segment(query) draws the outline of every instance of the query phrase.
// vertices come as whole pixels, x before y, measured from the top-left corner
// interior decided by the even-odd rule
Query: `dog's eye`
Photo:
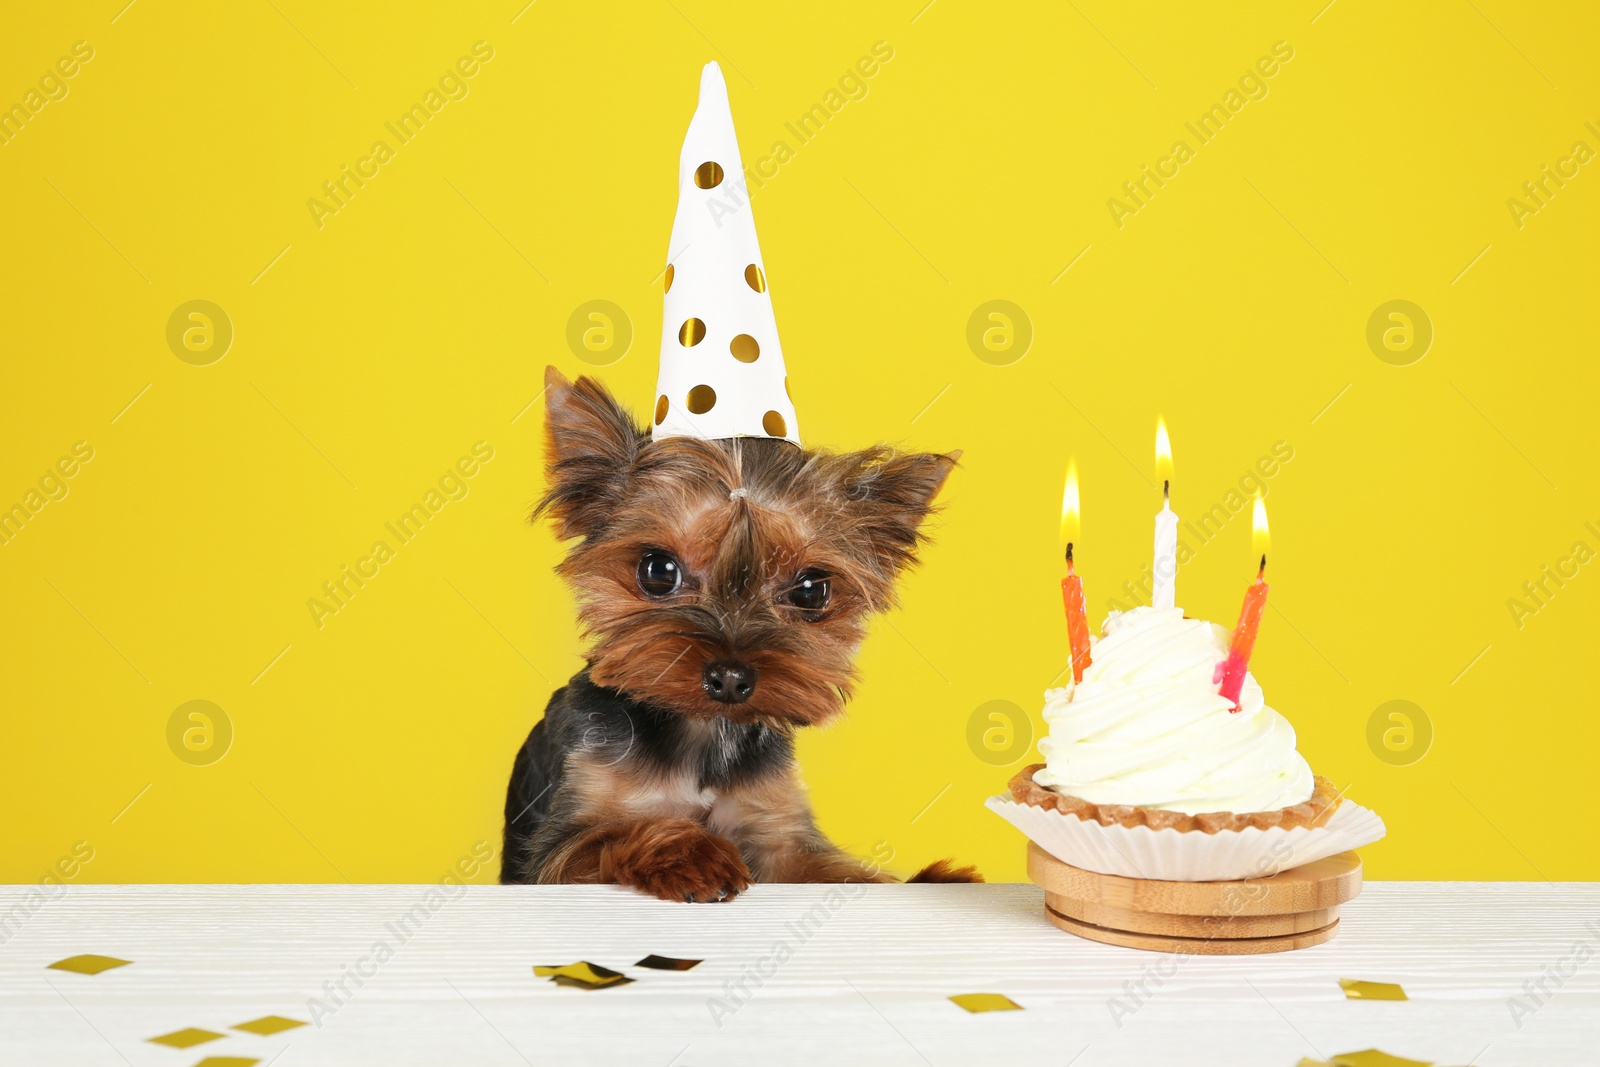
[[[818,571],[806,571],[799,576],[795,584],[788,592],[787,599],[794,606],[810,611],[820,611],[826,607],[830,597],[829,578],[825,573]]]
[[[653,549],[642,557],[637,568],[637,578],[639,586],[647,595],[657,598],[666,597],[677,591],[681,584],[682,578],[681,566],[673,556],[663,551]]]

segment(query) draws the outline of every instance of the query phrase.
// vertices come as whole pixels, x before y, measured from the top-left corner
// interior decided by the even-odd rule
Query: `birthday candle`
[[[1068,631],[1072,673],[1074,682],[1081,682],[1084,668],[1090,665],[1090,640],[1082,580],[1075,572],[1074,543],[1078,535],[1079,515],[1079,496],[1075,460],[1070,463],[1064,492],[1060,535],[1065,543],[1065,558],[1068,572],[1061,585]]]
[[[1170,508],[1170,482],[1173,464],[1169,437],[1163,419],[1158,418],[1156,442],[1157,472],[1162,481],[1163,505],[1155,520],[1154,555],[1152,567],[1152,606],[1156,608],[1171,608],[1175,606],[1175,581],[1177,566],[1177,538],[1179,518]]]
[[[1258,496],[1255,502],[1253,516],[1253,538],[1262,550],[1258,572],[1255,580],[1247,589],[1238,623],[1232,635],[1227,659],[1217,667],[1217,678],[1220,682],[1219,694],[1230,702],[1232,712],[1239,711],[1239,698],[1255,643],[1269,588],[1263,579],[1266,562],[1265,550],[1268,530],[1263,500]]]

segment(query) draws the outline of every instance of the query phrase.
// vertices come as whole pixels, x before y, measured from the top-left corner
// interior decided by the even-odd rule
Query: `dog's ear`
[[[846,480],[846,489],[854,504],[852,526],[878,558],[882,572],[891,577],[915,561],[916,549],[923,539],[922,523],[932,510],[934,500],[962,452],[897,454],[885,448],[858,453],[860,464]]]
[[[571,383],[552,365],[546,369],[546,456],[547,492],[533,513],[534,520],[547,513],[556,518],[559,537],[590,536],[603,528],[624,495],[629,473],[647,436],[599,381],[584,376]]]

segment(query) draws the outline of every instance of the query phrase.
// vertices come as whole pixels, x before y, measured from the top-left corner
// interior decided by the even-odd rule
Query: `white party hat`
[[[685,137],[678,172],[679,201],[669,248],[657,398],[653,414],[653,439],[684,435],[708,439],[763,437],[800,442],[763,262],[758,243],[725,83],[719,67],[714,61],[703,68],[698,106]]]

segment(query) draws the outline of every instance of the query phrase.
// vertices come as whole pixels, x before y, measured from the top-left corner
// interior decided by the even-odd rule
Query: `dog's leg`
[[[602,767],[580,756],[571,760],[550,804],[547,817],[529,846],[528,880],[541,883],[606,883],[626,885],[668,901],[711,902],[732,898],[751,884],[751,874],[735,844],[677,811],[673,795],[661,792],[658,783],[638,773],[627,761]]]
[[[609,883],[626,885],[665,900],[692,902],[715,902],[730,899],[749,886],[752,877],[736,845],[693,821],[679,817],[596,824],[579,829],[550,852],[538,872],[540,883]]]
[[[930,864],[917,874],[906,880],[909,883],[982,883],[986,881],[973,865],[956,867],[953,860],[939,860]]]

